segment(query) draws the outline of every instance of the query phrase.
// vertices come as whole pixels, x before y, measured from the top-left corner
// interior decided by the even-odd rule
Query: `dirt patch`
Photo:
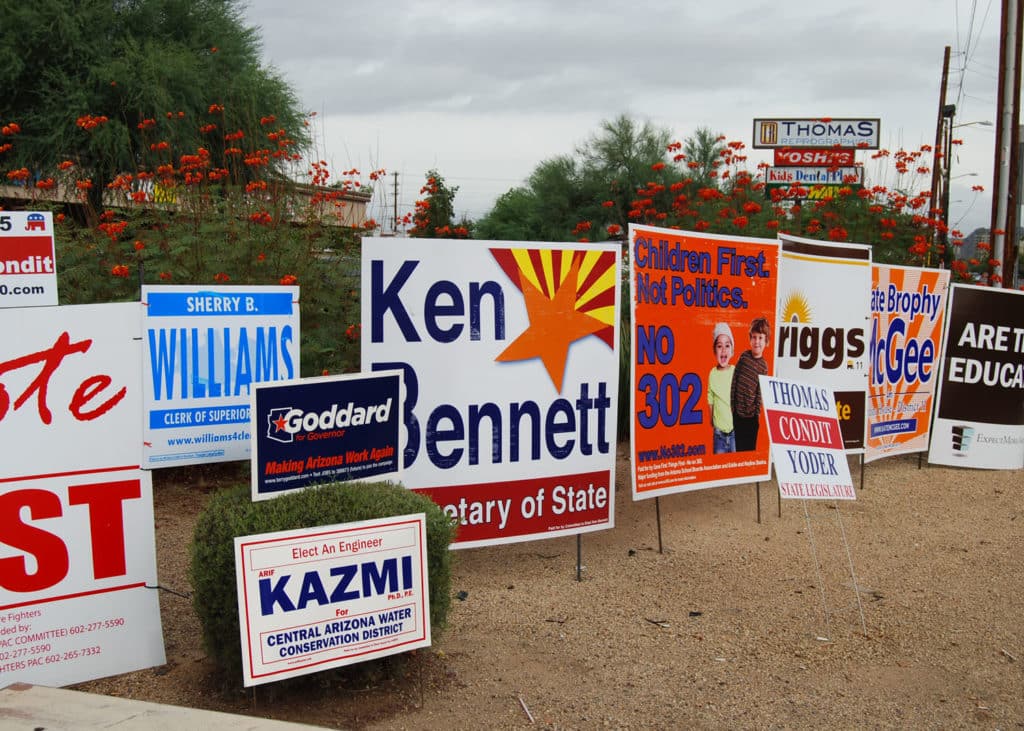
[[[390,677],[369,673],[345,683],[313,681],[300,690],[226,688],[199,647],[200,627],[187,597],[164,591],[161,598],[167,665],[75,686],[96,693],[343,728],[651,728],[955,728],[1024,728],[1024,487],[1020,472],[959,470],[925,465],[919,469],[917,456],[893,458],[866,465],[865,484],[854,503],[785,501],[780,510],[772,482],[761,484],[761,523],[757,522],[756,486],[742,484],[661,498],[661,552],[653,500],[632,502],[626,448],[620,446],[615,529],[582,536],[582,581],[577,582],[575,537],[455,552],[452,590],[466,595],[454,601],[447,631]],[[193,522],[214,487],[234,474],[204,473],[198,486],[181,471],[154,472],[158,567],[161,586],[187,594],[188,549]]]

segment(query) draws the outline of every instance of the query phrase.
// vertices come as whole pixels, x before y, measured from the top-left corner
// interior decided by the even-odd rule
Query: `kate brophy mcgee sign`
[[[402,369],[404,382],[403,485],[429,496],[458,523],[455,547],[478,546],[559,536],[613,527],[618,367],[619,247],[614,244],[576,245],[419,239],[413,247],[407,240],[364,238],[362,248],[362,372]]]
[[[864,458],[866,462],[885,457],[927,450],[940,364],[940,353],[950,273],[944,270],[876,264],[872,268],[873,273],[871,298],[872,320],[869,343],[870,379],[867,419],[868,430]]]

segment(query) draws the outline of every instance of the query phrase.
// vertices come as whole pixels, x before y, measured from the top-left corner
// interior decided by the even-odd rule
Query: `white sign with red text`
[[[57,687],[165,663],[156,584],[156,565],[151,480],[139,467],[141,399],[138,305],[134,303],[0,310],[0,330],[6,335],[0,348],[0,441],[5,445],[0,470],[0,687],[17,681]]]
[[[48,212],[0,211],[0,308],[58,305],[58,295],[52,213]]]
[[[234,538],[244,686],[267,683],[431,646],[425,513]]]
[[[781,497],[786,498],[855,500],[855,494],[844,449],[834,394],[830,388],[768,376],[759,376],[772,453]]]

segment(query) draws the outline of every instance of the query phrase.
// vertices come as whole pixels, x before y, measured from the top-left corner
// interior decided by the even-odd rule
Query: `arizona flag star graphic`
[[[573,343],[585,337],[605,332],[610,325],[599,316],[601,310],[583,311],[583,305],[588,301],[593,305],[615,294],[604,277],[603,262],[587,262],[587,272],[581,272],[587,258],[583,252],[554,252],[552,256],[537,259],[534,252],[517,252],[513,278],[518,284],[523,294],[530,325],[495,359],[501,363],[539,358],[556,388],[561,392],[569,349]],[[563,273],[561,267],[566,261],[570,262],[568,270]],[[595,290],[597,295],[588,295]]]

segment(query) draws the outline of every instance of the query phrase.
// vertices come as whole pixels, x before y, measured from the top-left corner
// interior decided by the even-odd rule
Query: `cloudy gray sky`
[[[947,100],[957,104],[956,124],[995,120],[999,17],[999,0],[862,0],[858,3],[661,0],[632,4],[602,0],[521,0],[511,3],[459,0],[389,0],[360,4],[349,0],[247,0],[244,19],[261,31],[264,59],[294,86],[305,110],[317,113],[314,124],[319,156],[336,172],[353,167],[398,172],[400,215],[411,209],[428,169],[435,168],[458,190],[455,210],[476,219],[488,211],[497,196],[522,182],[541,160],[571,152],[597,130],[601,121],[626,113],[667,128],[681,141],[703,126],[750,145],[754,117],[879,117],[883,148],[915,149],[934,140],[944,46],[952,48]],[[955,149],[949,219],[965,231],[989,224],[995,128],[969,124],[955,131],[963,143]],[[895,174],[868,163],[867,181],[893,185]],[[374,203],[377,220],[389,219],[393,200],[391,189]],[[748,149],[751,169],[771,152]]]

